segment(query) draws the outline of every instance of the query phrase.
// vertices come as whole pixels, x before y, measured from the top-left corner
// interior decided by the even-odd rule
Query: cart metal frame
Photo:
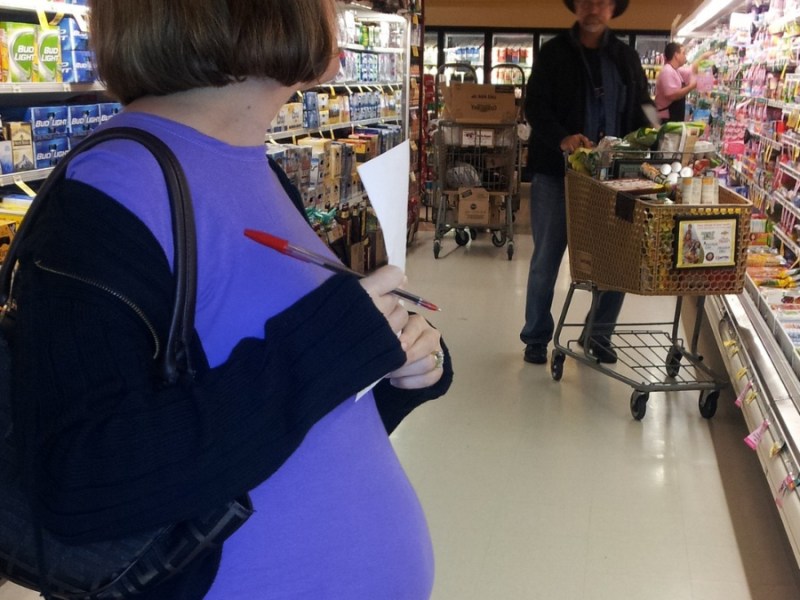
[[[611,365],[600,362],[589,350],[590,346],[579,337],[562,342],[562,334],[566,328],[586,332],[585,340],[592,339],[592,332],[597,324],[594,322],[600,291],[593,282],[573,282],[570,286],[554,335],[554,348],[551,354],[550,369],[552,378],[558,382],[562,377],[564,360],[568,356],[633,388],[630,403],[631,414],[636,421],[644,418],[650,393],[663,392],[700,391],[698,406],[701,415],[707,419],[714,417],[720,392],[729,382],[703,363],[703,356],[697,353],[697,344],[701,327],[705,296],[697,296],[697,312],[689,348],[684,346],[684,341],[679,335],[683,296],[677,295],[673,322],[618,323],[609,340],[609,347],[617,353],[618,361]],[[576,289],[592,293],[591,306],[586,321],[568,323],[567,319]]]

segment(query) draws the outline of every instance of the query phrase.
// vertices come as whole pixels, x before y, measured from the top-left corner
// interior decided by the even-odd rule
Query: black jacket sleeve
[[[141,221],[120,205],[91,187],[69,181],[61,194],[54,194],[21,250],[15,293],[18,306],[13,362],[15,440],[32,469],[38,512],[46,529],[76,543],[114,537],[191,517],[252,489],[275,472],[296,448],[316,421],[360,389],[403,364],[405,357],[396,336],[356,279],[342,274],[333,277],[283,312],[265,321],[263,337],[242,339],[224,364],[168,388],[156,379],[153,329],[162,340],[171,308],[172,276],[162,249]]]

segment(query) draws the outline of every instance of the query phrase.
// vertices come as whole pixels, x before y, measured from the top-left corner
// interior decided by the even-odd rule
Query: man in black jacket
[[[528,165],[532,173],[530,214],[534,247],[528,279],[525,324],[519,336],[526,345],[524,357],[527,362],[540,364],[547,363],[547,346],[553,335],[554,323],[551,313],[555,282],[567,244],[564,178],[564,155],[582,147],[592,147],[605,135],[620,137],[650,123],[655,117],[645,75],[637,51],[619,40],[606,24],[627,9],[628,0],[564,0],[565,5],[577,16],[574,26],[543,45],[535,61],[527,87],[525,111],[531,130]],[[624,298],[623,293],[608,291],[601,294],[589,349],[600,362],[613,363],[618,359],[609,341]]]

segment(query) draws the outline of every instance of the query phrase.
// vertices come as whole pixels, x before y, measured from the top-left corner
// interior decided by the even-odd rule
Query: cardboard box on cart
[[[458,190],[458,214],[457,221],[459,225],[485,225],[489,223],[490,209],[490,198],[489,193],[486,189],[478,187],[465,187]]]
[[[516,121],[517,111],[514,89],[511,85],[487,85],[467,83],[453,83],[441,87],[442,98],[444,102],[443,119],[457,122],[483,124],[512,123]]]

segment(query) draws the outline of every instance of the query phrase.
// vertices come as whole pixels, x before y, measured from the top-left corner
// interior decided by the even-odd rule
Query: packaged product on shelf
[[[329,98],[328,105],[328,124],[337,124],[341,122],[341,101],[339,97],[335,97],[333,98]]]
[[[88,32],[81,29],[78,23],[73,17],[66,16],[60,20],[58,27],[59,37],[62,55],[72,51],[85,51],[89,50],[89,39]]]
[[[271,123],[269,130],[271,132],[278,133],[288,130],[287,123],[288,110],[286,109],[286,105],[283,105],[278,111]]]
[[[61,50],[59,30],[52,27],[37,27],[37,51],[38,55],[37,68],[37,79],[41,82],[54,83],[62,81],[61,58]]]
[[[88,51],[73,50],[73,51],[62,52],[62,56],[61,69],[63,82],[68,83],[90,83],[96,80],[92,58],[92,53]]]
[[[67,106],[60,105],[56,106],[29,107],[25,110],[23,120],[30,122],[32,126],[32,134],[34,140],[41,140],[56,137],[66,136],[68,132],[69,115]]]
[[[9,174],[14,172],[13,163],[13,145],[11,141],[7,140],[2,140],[0,143],[0,174]]]
[[[305,91],[302,96],[303,100],[302,105],[302,127],[309,129],[315,129],[319,127],[319,113],[318,96],[317,92],[311,91]]]
[[[291,102],[286,104],[285,104],[282,110],[285,110],[286,118],[286,127],[289,129],[297,129],[303,127],[303,104],[299,102]]]
[[[119,113],[122,109],[122,104],[115,102],[108,102],[104,103],[100,103],[99,106],[100,124],[104,123],[112,117]]]
[[[67,154],[70,148],[69,139],[65,136],[48,139],[34,141],[34,164],[37,169],[53,167]]]
[[[30,122],[12,121],[4,122],[4,130],[6,139],[11,141],[12,151],[13,171],[17,172],[30,170],[34,168],[32,127]]]
[[[68,134],[71,140],[75,140],[86,136],[92,131],[98,127],[100,122],[100,109],[98,104],[82,104],[80,105],[68,105]]]
[[[32,24],[12,22],[0,22],[0,29],[4,29],[8,54],[8,76],[7,81],[13,83],[28,83],[36,81],[37,63],[37,43],[36,26]]]
[[[9,79],[9,72],[8,74],[9,62],[7,40],[6,30],[0,26],[0,82],[7,82]]]

